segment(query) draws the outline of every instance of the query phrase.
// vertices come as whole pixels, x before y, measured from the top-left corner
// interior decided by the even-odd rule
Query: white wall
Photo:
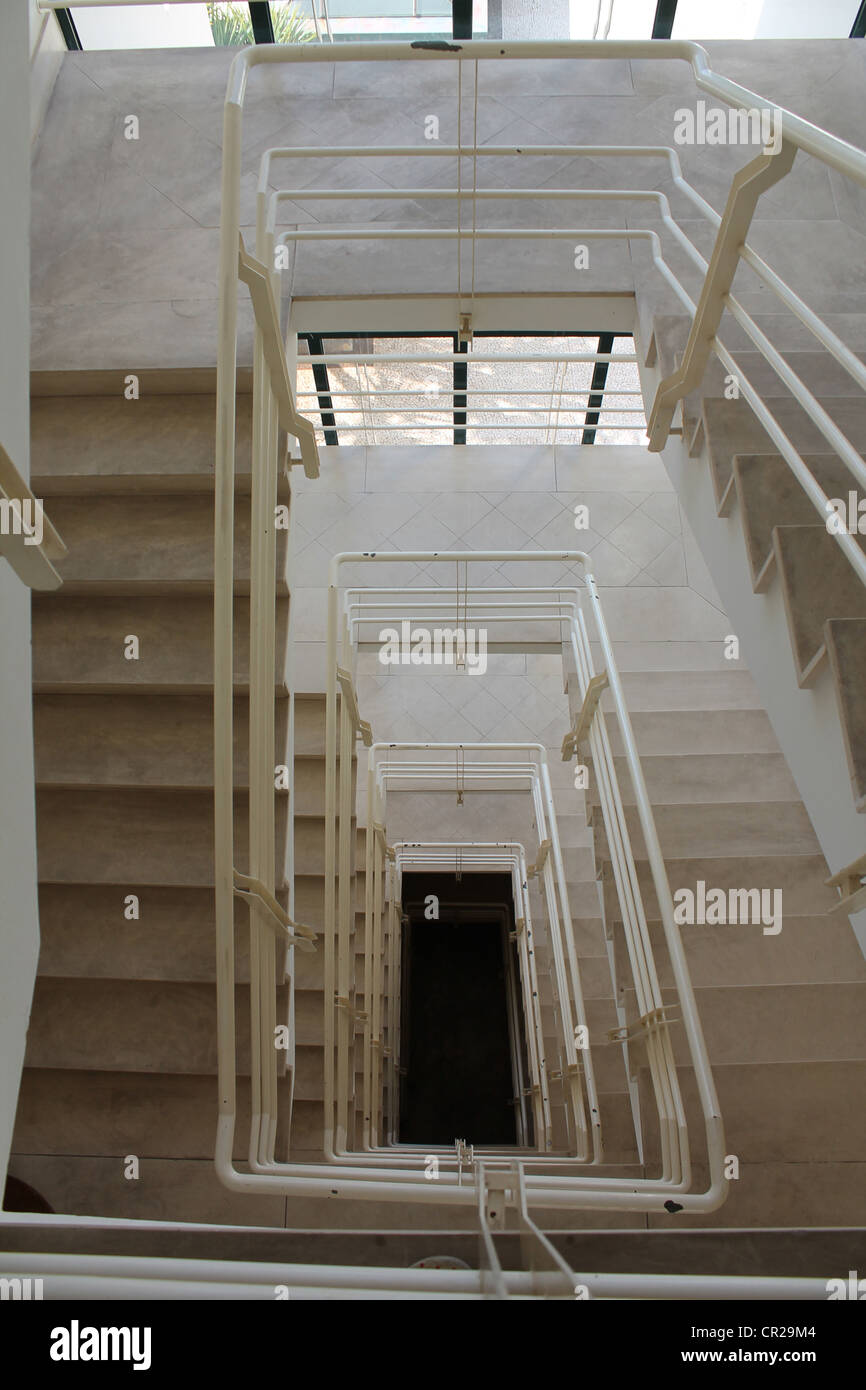
[[[66,47],[57,19],[53,12],[40,12],[37,8],[36,0],[28,0],[29,14],[30,90],[30,133],[31,143],[35,141],[40,131]]]
[[[4,560],[0,559],[0,790],[0,1086],[0,1182],[4,1182],[14,1121],[39,947],[37,903],[33,752],[31,706],[30,596]],[[29,476],[29,155],[30,145],[28,8],[20,3],[0,5],[0,158],[0,320],[0,438],[20,472]]]

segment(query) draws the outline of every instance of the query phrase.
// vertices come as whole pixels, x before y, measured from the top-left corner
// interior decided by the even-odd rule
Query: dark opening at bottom
[[[457,1137],[476,1145],[508,1145],[517,1143],[513,1046],[522,1047],[520,1028],[509,1027],[508,954],[514,950],[508,936],[514,922],[509,875],[427,875],[404,876],[404,911],[409,919],[403,930],[400,1138],[403,1142],[451,1145]],[[435,894],[439,904],[439,920],[425,918],[425,900]]]

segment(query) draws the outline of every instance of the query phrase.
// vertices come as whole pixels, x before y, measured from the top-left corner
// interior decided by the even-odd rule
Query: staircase
[[[209,372],[144,374],[140,400],[98,394],[106,382],[84,381],[88,395],[38,395],[34,404],[32,485],[68,546],[59,597],[34,597],[34,688],[42,951],[20,1101],[13,1171],[65,1212],[249,1225],[468,1230],[476,1223],[471,1208],[239,1195],[219,1187],[212,1166],[216,1105],[212,723],[213,464],[214,380]],[[789,737],[775,736],[747,671],[651,670],[636,664],[624,681],[674,897],[706,889],[783,897],[781,924],[683,925],[681,929],[720,1096],[734,1181],[728,1202],[710,1215],[559,1212],[544,1223],[569,1230],[804,1227],[864,1224],[862,1095],[866,1062],[866,966],[828,879],[830,851]],[[681,449],[693,466],[682,493],[703,483],[728,538],[738,519],[751,591],[780,601],[798,687],[832,683],[856,813],[866,808],[866,590],[767,432],[716,361],[682,406]],[[277,892],[296,918],[320,930],[317,954],[294,953],[293,980],[278,977],[276,1018],[294,1021],[297,1050],[279,1065],[278,1160],[318,1162],[324,1157],[326,997],[324,896],[325,704],[319,688],[287,679],[293,649],[285,531],[277,533],[276,765],[294,765],[291,789],[277,792]],[[606,1148],[603,1172],[628,1179],[653,1175],[661,1158],[648,1067],[593,770],[584,824],[570,776],[553,757],[563,845]],[[234,442],[219,411],[217,472],[236,468],[235,867],[244,873],[248,823],[250,488],[253,413],[244,370]],[[270,266],[273,241],[260,214],[255,259],[244,253],[239,267],[256,315],[257,474],[275,445],[282,461],[278,500],[291,502],[281,433],[262,424],[267,416],[304,441],[309,478],[319,471],[306,422],[298,422]],[[828,496],[848,499],[854,479],[739,328],[721,335]],[[781,332],[781,351],[857,451],[866,448],[866,414],[848,376],[799,333],[758,313],[758,321]],[[531,882],[545,1048],[553,1064],[554,1149],[568,1147],[558,1070],[561,1027],[538,881]],[[238,907],[236,1001],[240,1103],[234,1159],[243,1166],[255,1068],[249,1045],[251,996],[246,907]],[[691,321],[638,283],[637,317],[651,320],[644,366],[664,379],[680,365]],[[617,770],[664,989],[677,998],[627,761],[612,724]],[[363,1002],[363,824],[353,825],[354,977],[345,1006]],[[232,319],[238,210],[224,198],[220,283],[224,326]],[[348,1149],[363,1138],[363,1043],[357,1031],[349,1051]],[[789,141],[861,177],[859,161],[786,114]],[[691,1132],[700,1135],[702,1114],[682,1027],[669,1020]],[[863,315],[830,316],[845,340],[866,361]],[[240,187],[239,140],[226,140],[225,189]],[[411,830],[401,815],[387,832],[435,837],[435,816]],[[740,250],[713,257],[709,298],[730,288],[712,279]],[[745,235],[753,209],[742,205],[722,222]],[[504,795],[480,814],[503,834]],[[568,714],[580,714],[578,679],[567,676]],[[822,724],[814,739],[820,749],[837,733]],[[707,1184],[698,1152],[692,1191]]]
[[[56,1210],[134,1217],[235,1220],[257,1225],[281,1219],[282,1204],[239,1198],[218,1187],[212,1165],[216,1104],[216,1045],[213,930],[212,663],[213,395],[178,380],[170,393],[133,401],[97,395],[35,397],[33,404],[33,480],[68,537],[62,592],[54,605],[35,595],[33,607],[34,703],[41,950],[15,1138],[13,1170],[46,1194]],[[238,499],[236,536],[237,594],[235,621],[236,834],[241,847],[246,833],[248,581],[249,397],[240,397]],[[299,701],[295,722],[301,748],[308,742],[313,754],[302,766],[295,846],[315,892],[318,709]],[[238,1033],[242,1074],[250,1042],[245,907],[239,907]],[[296,1115],[303,1136],[313,1124],[316,1059],[300,1049]],[[288,614],[284,532],[278,534],[278,672],[285,667]],[[282,677],[276,689],[277,763],[288,763],[289,699]],[[285,896],[289,796],[277,792],[278,856]],[[249,1111],[249,1086],[241,1083],[241,1104]],[[279,500],[289,502],[287,479],[282,479]]]
[[[678,889],[758,888],[783,890],[783,920],[778,935],[764,934],[761,924],[680,926],[724,1119],[728,1152],[739,1159],[739,1174],[722,1209],[699,1218],[650,1215],[649,1226],[758,1227],[862,1224],[864,1180],[862,1110],[852,1113],[853,1096],[862,1096],[866,1082],[866,965],[846,917],[824,915],[835,901],[824,858],[747,670],[724,672],[634,670],[624,676],[631,717],[675,903]],[[634,796],[617,731],[610,725],[617,767],[663,989],[673,984],[644,843],[635,813]],[[624,941],[605,834],[591,777],[589,793],[596,860],[604,890],[607,930],[612,934],[621,978],[627,978]],[[630,1044],[630,1066],[642,1089],[646,1162],[651,1170],[659,1161],[658,1137],[645,1119],[653,1114],[642,1042]],[[681,1063],[678,1069],[691,1134],[700,1135],[700,1115],[691,1067]],[[632,991],[623,1000],[629,1023],[637,1021]],[[679,1030],[673,1025],[675,1048],[679,1051]]]
[[[866,808],[866,591],[827,524],[822,524],[818,512],[745,399],[727,399],[722,365],[715,360],[706,372],[700,390],[683,400],[683,449],[707,468],[718,517],[739,519],[751,592],[764,595],[779,590],[797,683],[801,689],[813,689],[829,671],[856,811]],[[843,502],[849,531],[862,549],[866,543],[866,529],[857,533],[859,488],[855,479],[760,353],[750,349],[744,333],[726,325],[723,336],[748,379],[760,389],[762,397],[827,496]],[[866,405],[852,380],[828,354],[805,346],[806,334],[793,322],[778,315],[756,316],[767,334],[775,334],[782,355],[858,452],[866,451]],[[680,364],[690,320],[660,311],[653,315],[647,360],[665,377]],[[866,361],[863,315],[827,315],[827,326],[839,333],[861,361]],[[815,748],[822,749],[829,735],[827,728],[814,729]],[[854,494],[854,515],[849,519],[849,494]]]
[[[213,935],[210,538],[212,493],[208,448],[214,398],[180,391],[133,404],[103,396],[35,397],[33,483],[69,547],[59,596],[34,597],[34,681],[42,949],[17,1126],[13,1170],[62,1212],[296,1228],[472,1229],[472,1214],[405,1204],[327,1204],[227,1193],[215,1180],[212,1163],[216,1106]],[[766,937],[759,926],[681,927],[740,1182],[721,1211],[691,1222],[703,1227],[840,1226],[862,1223],[864,1132],[852,1097],[861,1093],[866,1070],[865,965],[845,917],[823,915],[835,900],[817,841],[748,673],[632,669],[623,678],[672,886],[783,889],[783,930]],[[608,945],[612,942],[618,982],[628,978],[605,838],[590,775],[586,827],[570,764],[550,758],[604,1129],[606,1174],[643,1176],[655,1170],[658,1154],[640,1046],[607,1043],[608,1031],[635,1018],[630,990],[612,992]],[[294,697],[294,915],[318,929],[323,925],[324,696],[311,690]],[[322,1160],[322,938],[316,954],[295,956],[296,1049],[291,1138],[278,1134],[277,1159]],[[245,842],[247,538],[238,507],[235,705],[238,846]],[[684,1228],[684,1218],[585,1212],[549,1220],[553,1229]],[[238,906],[238,1018],[242,1078],[249,1044],[246,908]],[[655,899],[624,760],[616,758],[649,915]],[[290,762],[288,683],[281,677],[276,688],[277,763]],[[289,601],[282,549],[277,599],[281,673],[287,665]],[[363,824],[355,848],[357,951],[364,903]],[[442,834],[442,815],[413,823],[401,812],[394,820],[404,834]],[[288,794],[278,793],[278,865],[287,866]],[[681,1082],[694,1134],[701,1131],[690,1068],[680,1066]],[[361,1037],[355,1046],[354,1144],[360,1139]],[[242,1080],[236,1161],[242,1162],[250,1095]],[[540,980],[551,1050],[556,1022],[549,974]],[[660,922],[650,922],[665,985],[669,978]],[[249,491],[249,454],[240,450],[238,496]],[[642,1166],[631,1108],[642,1097]],[[730,487],[754,481],[736,454]],[[356,1006],[362,1007],[363,955],[356,954]],[[698,428],[716,439],[711,400]],[[538,880],[531,882],[531,905],[542,922]],[[574,677],[568,677],[569,709],[578,713]],[[125,657],[132,635],[139,638],[138,660]],[[287,1111],[291,1078],[283,1076],[281,1103]],[[493,813],[465,807],[481,826]],[[239,419],[248,425],[247,398],[240,396]]]

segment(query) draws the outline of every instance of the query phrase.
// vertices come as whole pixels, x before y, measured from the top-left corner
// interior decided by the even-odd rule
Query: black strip
[[[270,7],[268,0],[250,0],[249,9],[253,32],[255,44],[275,43],[275,37]]]
[[[473,34],[473,7],[472,0],[452,0],[452,39],[471,39]]]
[[[455,445],[466,445],[466,417],[468,377],[468,362],[453,362],[453,422],[454,428],[453,441]],[[453,353],[467,353],[468,344],[459,340],[455,333],[453,340]]]
[[[312,364],[314,383],[318,396],[318,406],[325,435],[325,445],[336,446],[339,442],[331,395],[327,363]],[[320,335],[306,334],[306,340],[311,357],[324,355],[323,339]]]
[[[849,36],[851,38],[862,38],[866,37],[866,0],[862,0]]]
[[[677,7],[677,0],[657,0],[657,4],[651,38],[666,40],[671,38]]]
[[[59,9],[54,12],[56,16],[68,51],[84,51],[73,17],[69,9]]]
[[[597,426],[603,403],[603,397],[608,371],[608,362],[595,361],[591,386],[591,393],[589,397],[581,442],[585,444],[594,444],[596,430],[590,426]],[[609,354],[613,352],[614,335],[610,333],[601,333],[598,338],[597,352]]]

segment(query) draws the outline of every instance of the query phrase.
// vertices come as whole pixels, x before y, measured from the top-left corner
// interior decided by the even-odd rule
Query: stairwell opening
[[[401,969],[400,1098],[399,1140],[408,1143],[451,1145],[458,1138],[476,1146],[504,1146],[532,1142],[518,1115],[518,1100],[526,1073],[524,1029],[518,986],[511,879],[508,874],[404,874]]]

